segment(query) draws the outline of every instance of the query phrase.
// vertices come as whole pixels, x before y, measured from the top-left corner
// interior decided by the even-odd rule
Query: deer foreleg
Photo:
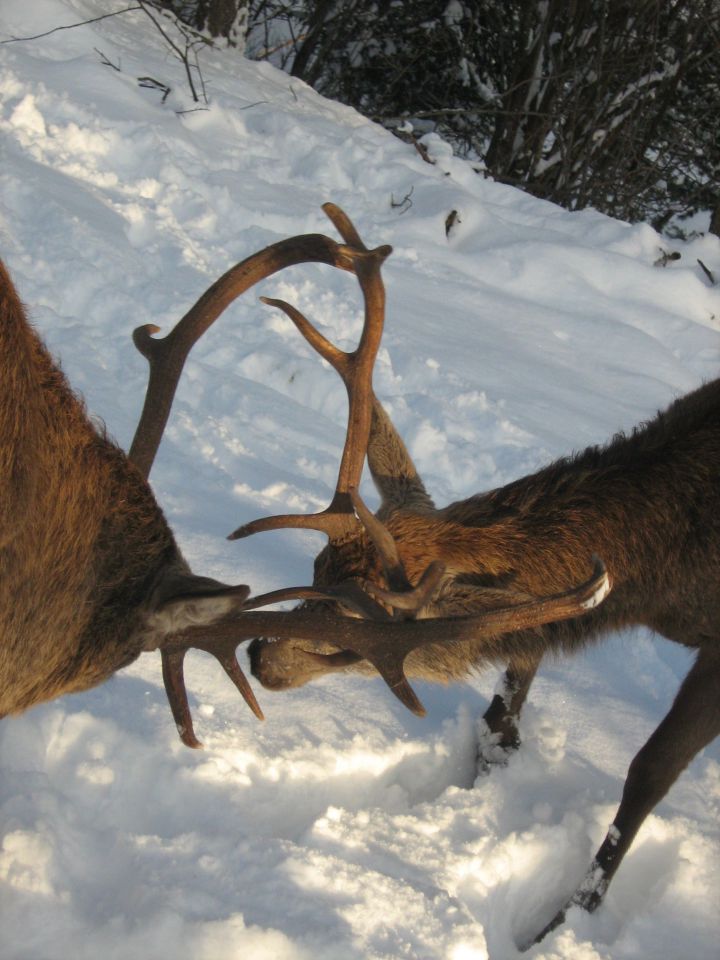
[[[488,764],[497,763],[499,758],[507,759],[507,754],[517,749],[520,744],[520,739],[518,725],[520,713],[542,657],[538,657],[535,661],[528,663],[527,659],[521,663],[513,661],[509,663],[500,685],[482,719],[478,756],[479,767],[484,771]]]
[[[582,883],[567,903],[533,941],[537,943],[548,933],[564,921],[566,912],[571,906],[578,906],[591,913],[599,906],[612,879],[644,820],[665,795],[696,754],[720,734],[720,654],[701,650],[695,663],[682,685],[670,711],[631,763],[617,814]]]

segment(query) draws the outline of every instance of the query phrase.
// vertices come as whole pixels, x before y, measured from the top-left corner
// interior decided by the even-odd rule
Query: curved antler
[[[392,250],[388,245],[369,251],[348,216],[336,205],[328,203],[323,208],[346,242],[344,250],[352,260],[365,301],[365,319],[360,340],[354,353],[343,351],[323,336],[297,308],[281,300],[262,297],[261,301],[284,311],[308,342],[340,375],[348,395],[348,424],[335,492],[329,506],[321,512],[307,515],[278,515],[255,520],[237,529],[228,538],[232,540],[243,538],[258,532],[282,528],[310,528],[326,533],[332,543],[343,540],[359,530],[358,519],[366,529],[382,561],[390,590],[408,592],[411,588],[393,538],[384,526],[363,503],[358,490],[369,440],[374,400],[372,373],[383,330],[385,294],[379,268]]]
[[[166,337],[157,340],[152,335],[160,330],[153,323],[138,327],[133,334],[134,345],[150,362],[150,376],[142,414],[128,455],[146,478],[149,474],[168,419],[177,385],[187,356],[193,345],[230,304],[250,287],[283,268],[305,262],[321,262],[349,271],[354,271],[353,260],[344,246],[321,234],[306,234],[280,241],[256,253],[237,264],[212,284]]]
[[[387,244],[371,250],[366,247],[347,215],[334,204],[327,203],[322,207],[345,241],[342,251],[351,263],[360,284],[365,304],[365,318],[361,336],[355,352],[345,352],[330,342],[293,306],[281,300],[262,297],[262,302],[283,310],[318,353],[329,362],[342,378],[348,394],[348,423],[335,492],[329,506],[321,512],[307,515],[277,515],[256,520],[242,526],[228,536],[233,541],[259,532],[282,528],[310,528],[326,533],[331,540],[341,540],[359,529],[354,512],[352,491],[359,485],[368,444],[372,412],[372,371],[383,332],[385,296],[380,267],[392,250]]]
[[[149,475],[168,419],[178,382],[187,356],[194,344],[233,300],[259,281],[286,267],[304,262],[321,262],[356,273],[365,292],[369,310],[382,316],[384,293],[379,276],[379,265],[390,252],[389,246],[367,252],[346,215],[332,204],[326,204],[324,210],[347,242],[343,245],[321,234],[302,235],[280,241],[252,255],[233,267],[211,285],[165,338],[156,339],[152,336],[160,329],[151,323],[138,328],[133,333],[134,344],[150,363],[150,375],[142,414],[128,455],[146,479]],[[200,746],[193,733],[184,679],[183,660],[189,646],[194,646],[211,653],[220,663],[256,716],[262,719],[262,712],[237,661],[234,644],[216,640],[206,643],[198,638],[193,643],[180,648],[164,645],[161,651],[165,689],[181,737],[188,746]],[[376,343],[368,342],[377,328],[370,326],[358,353],[368,356],[371,369],[382,330],[381,323]],[[360,417],[359,423],[353,426],[351,435],[360,434],[359,441],[349,444],[349,449],[366,449],[368,428]],[[341,470],[342,476],[356,476],[362,468],[362,458],[358,467],[351,457]],[[360,603],[367,614],[373,606],[382,610],[370,597]],[[334,507],[339,511],[343,505],[338,497]],[[226,588],[225,593],[242,588]],[[364,259],[373,265],[366,267]]]

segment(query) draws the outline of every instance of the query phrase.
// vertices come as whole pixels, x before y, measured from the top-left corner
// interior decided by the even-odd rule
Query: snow
[[[307,231],[334,232],[319,208],[328,199],[347,210],[367,244],[395,246],[385,268],[389,319],[375,382],[438,504],[503,483],[649,417],[673,398],[718,374],[720,294],[708,284],[695,258],[720,275],[720,245],[712,236],[672,245],[683,257],[663,269],[652,266],[669,243],[645,225],[630,226],[589,211],[573,214],[481,177],[432,136],[426,143],[436,165],[346,107],[324,100],[297,80],[223,49],[200,54],[210,107],[195,113],[178,63],[140,11],[0,48],[0,248],[34,321],[91,409],[127,447],[141,407],[147,367],[130,342],[132,328],[151,321],[167,331],[210,283],[233,263],[270,242]],[[522,719],[523,746],[507,765],[475,778],[476,725],[499,679],[496,670],[447,689],[417,685],[429,716],[416,719],[376,680],[337,675],[287,694],[256,690],[267,719],[257,723],[213,660],[190,656],[186,674],[202,752],[180,745],[161,684],[159,657],[147,655],[101,688],[49,704],[0,723],[0,913],[3,960],[166,960],[406,960],[513,960],[521,943],[548,921],[581,881],[617,807],[628,762],[665,713],[691,660],[687,652],[639,630],[612,638],[573,660],[543,665]],[[332,493],[344,431],[345,389],[281,314],[258,304],[255,290],[233,306],[197,346],[188,364],[151,480],[194,570],[264,591],[309,580],[320,535],[284,530],[229,544],[224,535],[258,515],[322,508]],[[550,960],[715,959],[720,941],[720,749],[705,749],[648,819],[596,915],[570,910],[566,923],[525,955]],[[256,292],[292,301],[344,347],[354,344],[363,311],[353,278],[315,264],[291,269]],[[3,0],[0,39],[31,35],[109,12],[99,0]],[[147,75],[171,87],[169,98],[136,82]],[[445,219],[453,209],[460,217],[446,238]]]

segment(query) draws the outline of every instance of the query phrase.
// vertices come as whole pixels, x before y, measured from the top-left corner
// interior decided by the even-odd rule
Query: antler
[[[290,238],[269,246],[238,263],[212,284],[165,338],[157,339],[151,336],[160,329],[152,323],[139,327],[132,333],[135,346],[150,362],[150,377],[143,410],[131,447],[129,456],[146,478],[149,474],[169,415],[177,385],[187,356],[193,345],[232,302],[253,285],[285,267],[305,262],[321,262],[349,271],[354,270],[351,251],[322,234],[307,234]]]
[[[473,616],[428,618],[423,620],[399,621],[363,592],[359,584],[351,581],[326,589],[305,587],[276,591],[249,599],[243,606],[243,611],[228,617],[207,629],[192,627],[174,639],[168,647],[169,655],[182,657],[189,647],[232,653],[241,641],[259,636],[288,637],[308,641],[329,642],[338,647],[338,654],[329,656],[341,667],[365,658],[372,664],[401,702],[416,715],[424,716],[424,708],[404,674],[404,662],[409,653],[426,644],[465,641],[482,636],[495,636],[583,615],[603,601],[612,586],[601,559],[593,557],[593,573],[586,582],[564,592],[511,606],[489,609]],[[289,612],[255,611],[260,608],[285,599],[335,599],[359,611],[369,619],[358,619],[328,612],[301,608]],[[176,716],[181,737],[189,746],[198,746],[186,697],[183,714]],[[393,593],[382,592],[383,601],[395,603]]]
[[[358,529],[355,510],[369,530],[385,565],[389,590],[402,592],[404,601],[395,603],[397,610],[415,610],[424,605],[443,572],[437,565],[427,571],[415,591],[410,587],[391,536],[363,504],[357,492],[367,448],[373,406],[372,371],[383,330],[385,294],[379,268],[393,249],[387,245],[371,250],[366,247],[346,213],[330,202],[322,207],[344,240],[343,245],[321,234],[302,235],[275,243],[231,268],[210,287],[164,339],[153,338],[159,328],[151,324],[137,328],[132,337],[137,348],[150,362],[150,377],[143,410],[130,451],[130,457],[145,477],[149,475],[169,415],[180,374],[191,348],[231,302],[257,282],[288,266],[304,262],[321,262],[356,273],[365,301],[365,321],[358,348],[348,354],[327,341],[296,309],[281,301],[262,299],[285,310],[311,344],[334,366],[344,381],[349,397],[348,427],[335,493],[327,509],[316,515],[270,517],[244,526],[231,535],[232,540],[258,531],[283,527],[309,527],[325,531],[331,539],[341,539]],[[164,685],[182,742],[195,748],[200,746],[193,729],[184,679],[184,656],[190,648],[204,649],[218,660],[258,719],[264,716],[237,661],[236,648],[241,641],[257,635],[252,627],[248,633],[243,622],[242,634],[218,634],[211,628],[186,632],[163,644],[161,651]],[[336,598],[365,617],[380,622],[390,618],[385,609],[357,584],[345,584],[342,588],[319,591],[309,587],[278,591],[253,607],[283,599]],[[289,633],[296,613],[273,614]],[[419,703],[410,690],[406,699],[418,709]]]
[[[331,540],[340,540],[353,533],[358,527],[353,508],[353,492],[359,485],[369,437],[372,411],[372,372],[383,331],[385,294],[379,268],[393,249],[385,245],[369,251],[346,214],[333,204],[327,203],[322,207],[345,241],[343,252],[349,259],[360,284],[365,304],[365,319],[360,340],[355,351],[349,353],[341,350],[329,341],[294,307],[284,301],[262,297],[263,302],[284,311],[308,341],[339,373],[347,390],[349,407],[347,432],[334,495],[328,507],[319,513],[304,515],[278,515],[255,520],[237,529],[229,537],[232,541],[263,531],[282,528],[310,528],[325,532]]]
[[[332,204],[326,204],[324,210],[346,241],[345,246],[321,234],[301,235],[278,242],[254,254],[232,268],[212,284],[165,338],[156,339],[152,336],[160,329],[151,323],[138,328],[133,333],[134,344],[150,363],[150,376],[143,409],[129,455],[144,477],[149,475],[168,419],[177,386],[187,355],[194,344],[233,300],[259,281],[288,266],[306,262],[321,262],[356,273],[365,292],[368,309],[382,314],[384,294],[379,276],[379,265],[390,252],[390,246],[367,252],[346,215]],[[235,650],[238,643],[196,640],[192,644],[164,645],[161,651],[165,689],[181,737],[189,746],[200,746],[193,733],[184,680],[183,663],[185,654],[191,645],[205,650],[217,658],[257,717],[262,718],[262,713],[237,661]],[[369,428],[362,414],[349,430],[348,451],[365,449]],[[375,342],[364,342],[359,349],[361,366],[373,363],[382,329],[381,323]],[[362,457],[358,468],[355,455],[349,453],[341,468],[344,486],[362,469]],[[240,587],[223,589],[226,594],[239,591]],[[369,327],[368,341],[376,328]],[[333,505],[338,511],[343,505],[339,502]]]
[[[361,522],[374,543],[383,565],[390,590],[406,593],[403,610],[419,609],[421,595],[412,590],[393,539],[389,532],[364,504],[358,490],[369,439],[374,397],[372,382],[373,367],[383,332],[385,296],[380,267],[393,248],[385,245],[369,251],[346,214],[336,206],[328,203],[323,208],[345,241],[344,252],[350,257],[364,297],[365,318],[359,344],[354,352],[345,352],[325,338],[298,309],[282,300],[261,298],[267,304],[283,310],[314,349],[333,366],[345,384],[348,396],[348,424],[335,492],[330,504],[323,512],[306,515],[278,515],[255,520],[237,529],[228,538],[232,540],[243,538],[258,532],[281,528],[310,528],[325,532],[331,541],[340,541],[356,532]]]

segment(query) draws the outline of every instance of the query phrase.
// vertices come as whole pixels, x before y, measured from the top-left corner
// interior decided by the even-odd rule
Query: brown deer
[[[436,509],[402,441],[379,402],[369,393],[366,401],[372,420],[367,459],[382,502],[374,518],[356,498],[355,509],[363,524],[352,518],[338,531],[313,518],[269,517],[236,530],[236,538],[280,526],[310,526],[327,531],[330,543],[316,558],[314,582],[319,591],[349,580],[361,582],[370,596],[392,609],[398,627],[435,634],[437,643],[421,644],[407,656],[407,675],[432,681],[456,681],[489,664],[507,663],[504,692],[493,699],[484,717],[496,743],[508,751],[519,746],[517,719],[540,661],[546,653],[570,653],[612,631],[641,624],[695,651],[695,660],[666,718],[632,761],[617,814],[582,884],[540,933],[537,940],[561,923],[569,906],[595,910],[642,823],[694,756],[720,732],[720,379],[680,399],[653,420],[599,448],[593,447],[499,489]],[[340,648],[330,635],[324,647],[297,637],[254,641],[250,648],[252,672],[268,689],[285,690],[336,670],[373,671],[356,648]],[[565,591],[588,575],[595,554],[603,558],[613,589],[602,605],[589,605],[585,616],[562,620],[538,615],[538,598]],[[291,318],[311,344],[344,376],[343,356],[294,308],[280,301],[271,301]],[[519,614],[509,628],[484,622],[480,631],[472,633],[473,618],[498,605]],[[523,622],[519,612],[529,606],[534,623]],[[405,691],[402,698],[412,710],[419,706]],[[308,611],[330,603],[310,600]],[[388,630],[388,657],[396,641]]]
[[[359,480],[370,428],[369,396],[373,363],[382,331],[384,293],[379,267],[391,248],[366,251],[343,212],[329,204],[325,209],[347,242],[340,244],[318,233],[282,240],[233,267],[211,286],[165,339],[152,338],[158,329],[150,324],[135,331],[135,344],[150,362],[150,380],[143,413],[128,457],[90,422],[83,406],[29,323],[5,268],[0,264],[0,716],[17,713],[35,704],[98,684],[146,651],[161,649],[166,692],[182,740],[197,747],[183,678],[183,657],[192,646],[215,655],[257,716],[263,717],[235,656],[239,641],[259,635],[303,636],[307,640],[330,636],[356,656],[369,656],[409,702],[415,702],[396,656],[385,665],[386,610],[352,582],[329,592],[374,620],[366,625],[326,611],[252,612],[252,608],[284,599],[318,594],[308,589],[284,590],[246,602],[249,590],[191,574],[147,482],[184,361],[194,342],[239,294],[283,267],[311,260],[356,273],[365,297],[368,320],[357,355],[348,365],[351,416],[336,497],[327,515],[349,502],[349,491]],[[574,616],[606,581],[600,570],[594,580],[555,600],[559,615]],[[421,633],[397,638],[404,652],[433,639]],[[507,611],[495,610],[490,619],[507,617]]]

